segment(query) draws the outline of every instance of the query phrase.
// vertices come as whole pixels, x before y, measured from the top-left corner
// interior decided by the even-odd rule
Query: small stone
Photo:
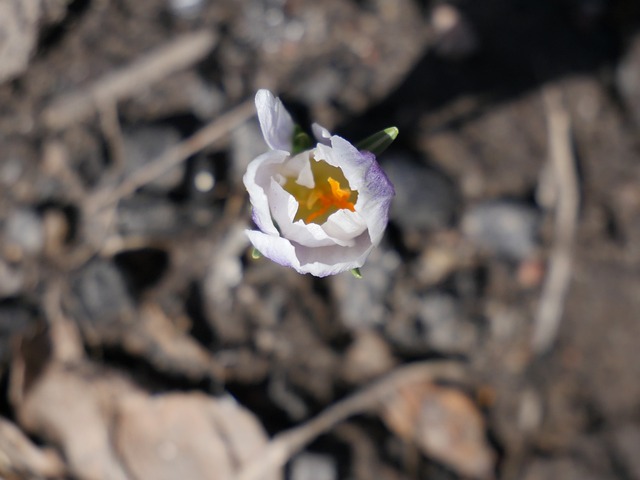
[[[457,60],[467,57],[475,52],[478,48],[478,39],[473,27],[457,8],[450,4],[443,3],[438,5],[433,9],[431,17],[431,26],[433,30],[434,42],[435,51],[441,56],[448,59]]]
[[[537,237],[540,218],[540,214],[538,210],[524,203],[500,200],[492,200],[477,205],[465,213],[462,220],[462,231],[477,247],[499,257],[514,260],[523,260],[530,257],[535,251],[538,244]]]
[[[442,229],[448,226],[451,222],[457,207],[457,199],[452,183],[442,174],[428,167],[406,154],[388,152],[385,156],[384,170],[395,187],[396,195],[392,203],[391,212],[391,220],[397,223],[403,230],[412,231],[426,231]]]
[[[125,236],[169,236],[175,234],[179,225],[178,213],[176,207],[168,201],[157,198],[148,198],[141,195],[137,195],[121,202],[118,209],[118,228],[120,233]]]
[[[169,8],[172,14],[178,17],[186,19],[192,19],[197,17],[201,13],[204,6],[204,0],[168,0]]]
[[[455,298],[448,294],[435,291],[420,296],[414,292],[400,291],[394,301],[395,308],[393,319],[385,324],[385,333],[398,346],[416,354],[435,351],[445,354],[462,354],[469,353],[477,343],[477,329],[474,324],[464,317]]]
[[[155,127],[145,127],[128,130],[123,133],[124,155],[126,160],[125,169],[125,175],[129,175],[138,170],[145,167],[145,165],[159,157],[179,142],[181,138],[178,131],[169,127],[153,126]],[[184,163],[170,169],[167,173],[148,183],[145,188],[153,188],[164,191],[170,190],[177,187],[182,181],[184,174]]]
[[[336,480],[338,477],[337,467],[335,459],[326,455],[305,452],[296,456],[291,463],[291,480]]]
[[[14,300],[0,303],[0,366],[9,359],[12,349],[14,335],[23,332],[36,323],[34,315],[29,307]]]
[[[0,298],[14,296],[18,294],[22,288],[24,283],[24,275],[22,271],[11,266],[6,262],[0,258]]]
[[[83,321],[91,323],[95,327],[112,327],[132,320],[134,307],[132,298],[126,288],[123,276],[117,268],[110,262],[102,260],[96,260],[88,264],[81,270],[72,283],[73,291],[79,307],[76,312]]]
[[[42,220],[38,214],[31,210],[27,209],[20,209],[11,213],[8,218],[5,226],[7,243],[19,248],[23,254],[36,254],[40,252],[44,245],[44,236]]]
[[[365,265],[361,270],[363,278],[358,279],[348,274],[337,275],[332,277],[330,283],[332,291],[337,303],[342,320],[349,329],[368,329],[383,324],[387,314],[385,303],[385,297],[389,290],[395,277],[395,273],[401,262],[399,255],[395,251],[378,248],[373,250]]]
[[[15,184],[25,171],[25,162],[19,157],[10,157],[8,158],[4,158],[2,162],[0,162],[0,184],[6,187],[9,187]]]
[[[464,321],[455,299],[450,295],[434,292],[424,296],[421,301],[417,319],[425,334],[431,347],[438,351],[451,353],[468,351],[473,345],[475,341],[475,330],[472,325]]]

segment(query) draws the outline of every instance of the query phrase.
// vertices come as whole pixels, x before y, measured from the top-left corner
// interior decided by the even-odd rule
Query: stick
[[[275,436],[258,456],[244,466],[235,478],[237,480],[258,480],[283,467],[291,457],[320,435],[328,431],[336,425],[351,416],[371,410],[381,404],[389,395],[393,395],[403,386],[415,383],[432,382],[437,379],[445,379],[455,381],[464,381],[466,376],[463,368],[459,363],[425,361],[398,368],[388,376],[336,403],[314,418],[299,426],[290,429]]]
[[[195,33],[184,35],[154,50],[126,67],[108,74],[89,85],[83,90],[76,93],[64,94],[56,99],[43,111],[43,119],[46,126],[54,130],[59,130],[86,119],[95,113],[97,106],[113,103],[126,98],[177,71],[187,68],[204,57],[213,47],[216,41],[215,35],[208,31],[200,31]]]
[[[569,115],[562,103],[560,92],[554,88],[549,88],[544,92],[544,97],[548,120],[548,133],[551,164],[555,179],[556,203],[555,207],[554,240],[549,261],[549,269],[543,288],[534,326],[532,345],[534,352],[538,354],[543,353],[549,349],[555,340],[563,313],[572,273],[572,249],[576,232],[580,199],[575,159],[572,151],[571,124]]]
[[[219,117],[185,140],[167,151],[156,159],[138,169],[115,189],[108,191],[98,191],[90,200],[87,205],[87,211],[92,213],[104,207],[112,205],[141,187],[161,176],[175,166],[216,141],[254,115],[254,109],[253,100],[247,100],[235,108]]]

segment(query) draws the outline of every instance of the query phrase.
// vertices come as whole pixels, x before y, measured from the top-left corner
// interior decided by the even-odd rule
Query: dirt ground
[[[0,479],[290,479],[294,480],[505,479],[543,480],[640,479],[640,68],[640,4],[634,0],[324,0],[0,0]],[[362,270],[362,280],[346,274],[324,279],[303,276],[263,259],[253,259],[244,230],[252,227],[242,176],[249,162],[265,150],[252,102],[257,88],[271,88],[305,128],[315,121],[355,142],[391,124],[400,128],[398,140],[379,159],[397,191],[386,236]]]

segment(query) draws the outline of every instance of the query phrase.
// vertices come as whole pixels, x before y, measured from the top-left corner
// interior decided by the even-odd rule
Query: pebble
[[[168,5],[171,13],[177,17],[185,19],[193,19],[197,17],[202,11],[204,7],[205,3],[203,0],[168,0]]]
[[[478,38],[471,24],[457,8],[450,4],[444,3],[434,7],[431,16],[431,27],[433,31],[433,38],[435,51],[441,56],[447,59],[454,60],[458,60],[466,58],[476,52],[479,47],[479,43]]]
[[[404,230],[411,231],[428,231],[446,228],[451,222],[457,208],[458,203],[453,185],[444,175],[426,166],[407,154],[389,152],[385,157],[383,168],[395,188],[396,194],[391,206],[391,219]]]
[[[6,222],[5,227],[6,240],[9,245],[20,250],[20,254],[37,254],[43,249],[44,243],[44,233],[42,220],[38,214],[32,210],[24,208],[13,211],[9,216]]]
[[[13,156],[12,157],[4,158],[2,162],[0,162],[0,183],[5,187],[10,187],[15,184],[24,172],[26,162],[22,158]]]
[[[538,244],[538,229],[541,218],[538,210],[527,204],[515,201],[499,200],[492,200],[484,202],[473,207],[464,214],[462,221],[462,230],[469,240],[479,248],[499,257],[511,260],[523,260],[530,257],[536,249]]]
[[[142,195],[136,195],[121,202],[118,209],[118,229],[121,234],[125,236],[169,236],[174,234],[178,231],[179,225],[178,213],[176,207],[168,201],[157,198],[148,198]]]
[[[380,247],[373,250],[361,272],[363,278],[358,279],[347,273],[331,277],[330,284],[333,295],[336,300],[342,321],[349,329],[369,329],[383,324],[387,315],[386,296],[393,284],[401,260],[397,252]]]
[[[0,258],[0,298],[12,297],[18,294],[22,288],[24,283],[24,275],[22,271],[11,266],[6,262]]]
[[[416,354],[435,351],[444,354],[465,354],[470,352],[475,346],[477,342],[477,329],[474,324],[466,319],[462,313],[455,297],[444,292],[432,291],[423,295],[419,295],[414,292],[405,291],[399,293],[398,297],[393,299],[395,307],[393,319],[385,325],[385,333],[395,344]]]
[[[337,465],[335,459],[327,455],[323,455],[314,453],[303,452],[295,457],[291,462],[291,471],[290,475],[291,480],[336,480],[338,477]]]
[[[125,281],[120,271],[111,262],[102,260],[95,260],[84,267],[75,278],[72,285],[73,291],[79,303],[80,311],[76,312],[81,318],[94,324],[107,327],[124,322],[132,318],[133,308],[133,301],[125,286]]]
[[[465,352],[472,348],[475,342],[475,328],[468,322],[464,321],[458,305],[455,298],[450,295],[438,292],[427,293],[422,297],[417,317],[419,324],[425,333],[429,346],[435,350],[446,353]]]
[[[0,364],[3,364],[8,359],[12,349],[15,349],[14,334],[20,332],[24,331],[29,327],[36,323],[33,313],[28,307],[16,301],[5,301],[0,304]]]
[[[163,154],[178,143],[181,137],[178,131],[170,127],[158,126],[143,127],[127,130],[123,133],[124,156],[126,160],[125,167],[125,174],[129,175],[140,169]],[[180,164],[171,169],[163,175],[148,183],[145,188],[155,189],[165,191],[175,188],[181,184],[184,174],[184,161]]]

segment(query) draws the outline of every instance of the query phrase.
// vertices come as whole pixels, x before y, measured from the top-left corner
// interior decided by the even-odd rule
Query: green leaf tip
[[[357,144],[357,148],[360,150],[366,150],[372,152],[377,156],[383,153],[393,142],[397,137],[399,133],[399,129],[396,127],[389,127],[374,134]]]
[[[310,137],[299,125],[295,125],[291,140],[292,140],[292,155],[300,153],[311,148],[313,145],[312,139]]]
[[[359,268],[355,268],[351,270],[352,275],[356,278],[358,279],[362,279],[363,277],[361,273]]]
[[[251,258],[255,260],[256,260],[262,257],[262,254],[254,247],[251,252]]]

